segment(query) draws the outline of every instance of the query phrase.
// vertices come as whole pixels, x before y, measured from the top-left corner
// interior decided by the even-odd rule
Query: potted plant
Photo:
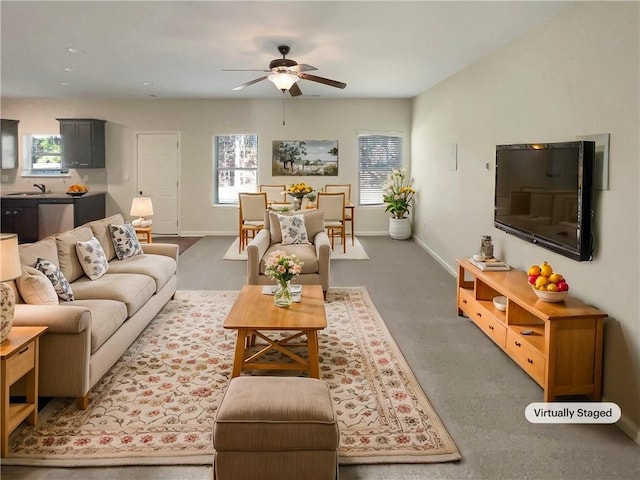
[[[413,179],[407,178],[406,169],[403,168],[399,170],[394,170],[388,175],[383,187],[383,200],[386,205],[385,211],[391,213],[389,228],[390,236],[395,239],[408,239],[411,235],[411,225],[409,215],[412,202],[416,192],[413,186]]]

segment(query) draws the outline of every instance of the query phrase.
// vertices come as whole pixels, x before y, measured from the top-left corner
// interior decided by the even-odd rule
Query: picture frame
[[[339,152],[337,140],[273,140],[272,145],[272,176],[338,176],[338,156]]]

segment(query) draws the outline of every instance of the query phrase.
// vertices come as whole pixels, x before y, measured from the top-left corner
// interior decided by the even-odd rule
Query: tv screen
[[[588,141],[558,143],[502,145],[496,146],[494,222],[497,228],[577,261],[592,260],[593,245],[591,228],[592,214],[592,185],[595,143]]]

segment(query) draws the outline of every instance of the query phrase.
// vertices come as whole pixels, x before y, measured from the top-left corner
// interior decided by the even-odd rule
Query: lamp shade
[[[153,208],[151,198],[143,197],[137,197],[133,199],[130,214],[133,216],[144,217],[153,215]]]
[[[269,74],[268,79],[275,84],[278,89],[285,91],[290,89],[293,84],[297,82],[299,78],[298,76],[288,73],[274,73],[270,75]]]
[[[0,281],[6,281],[14,279],[22,275],[22,271],[18,247],[18,239],[16,234],[0,234]]]

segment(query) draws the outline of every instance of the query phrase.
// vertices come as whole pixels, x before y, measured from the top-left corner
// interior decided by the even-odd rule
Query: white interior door
[[[179,137],[177,133],[142,133],[137,135],[137,192],[140,196],[151,197],[154,211],[153,220],[153,233],[169,235],[179,233],[178,216],[178,181]]]

